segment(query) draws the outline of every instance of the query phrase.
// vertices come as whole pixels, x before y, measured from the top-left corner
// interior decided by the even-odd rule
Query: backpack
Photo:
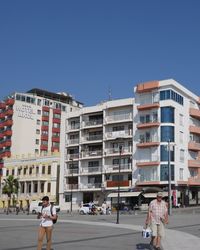
[[[53,224],[54,224],[58,221],[57,220],[58,217],[56,213],[56,219],[52,219]],[[51,214],[53,217],[53,206],[52,204],[50,208]]]

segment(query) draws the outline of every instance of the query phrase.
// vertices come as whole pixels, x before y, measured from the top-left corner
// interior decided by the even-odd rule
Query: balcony
[[[102,183],[88,183],[86,184],[81,184],[80,188],[83,189],[100,189],[102,187]]]
[[[157,138],[151,137],[153,138],[149,137],[145,137],[139,140],[141,141],[135,145],[139,148],[155,147],[159,146],[160,144],[159,139]]]
[[[200,127],[195,126],[191,125],[190,125],[189,129],[190,133],[192,133],[200,135]]]
[[[4,133],[0,133],[0,138],[1,140],[4,136]]]
[[[49,116],[42,116],[42,121],[47,121],[48,123],[49,119]]]
[[[145,181],[144,179],[144,181],[140,180],[142,181],[138,180],[136,183],[136,186],[150,186],[159,185],[160,183],[160,181],[158,180]]]
[[[98,120],[84,121],[83,122],[83,126],[85,127],[96,126],[94,127],[98,126],[101,126],[103,123],[103,119],[96,119]]]
[[[76,123],[74,124],[69,126],[68,129],[69,130],[76,130],[80,129],[80,123]]]
[[[84,166],[81,170],[81,173],[84,174],[88,174],[93,173],[91,174],[96,173],[101,173],[102,171],[102,166],[99,166],[95,167],[88,167],[84,168]]]
[[[188,160],[188,167],[195,168],[200,168],[200,160]]]
[[[6,110],[5,114],[8,116],[12,116],[13,114],[13,109],[9,109],[7,110]]]
[[[67,144],[70,145],[79,144],[79,139],[78,138],[76,139],[71,139],[67,140]]]
[[[150,104],[146,104],[138,105],[137,107],[138,111],[142,111],[154,109],[158,109],[160,106],[160,104],[158,103],[148,103]]]
[[[74,190],[78,190],[79,188],[79,184],[77,183],[75,184],[66,184],[65,189],[64,187],[65,191]]]
[[[47,151],[48,149],[48,145],[40,145],[40,150],[42,150]]]
[[[4,103],[0,103],[0,109],[5,109],[6,108],[6,104]]]
[[[191,117],[192,115],[192,117],[197,119],[200,120],[200,110],[199,109],[191,108],[190,107],[189,113]]]
[[[41,140],[49,141],[48,140],[48,135],[41,135]]]
[[[100,135],[88,135],[87,137],[83,137],[82,140],[84,142],[102,141],[103,139],[103,134],[98,134]]]
[[[145,121],[138,124],[137,127],[139,129],[144,129],[148,128],[159,127],[160,125],[160,121],[159,123],[157,119],[148,119],[150,120],[145,120]]]
[[[59,146],[52,146],[51,148],[51,152],[59,152]]]
[[[77,168],[73,168],[75,169],[65,169],[65,176],[72,175],[78,175],[79,173],[79,169]]]
[[[4,135],[7,136],[12,136],[12,130],[5,130]]]
[[[107,116],[106,118],[106,122],[109,123],[121,122],[128,121],[132,121],[132,113],[124,113],[126,114],[115,115]]]
[[[68,162],[69,161],[73,159],[78,159],[79,157],[79,153],[74,153],[72,154],[68,154],[67,157]]]
[[[151,82],[147,82],[139,84],[137,86],[136,92],[139,93],[144,93],[151,92],[151,91],[159,88],[159,81],[149,81]]]
[[[124,131],[119,131],[107,132],[105,136],[106,136],[106,139],[114,139],[124,137],[131,137],[132,135],[132,130],[122,130]]]
[[[200,151],[200,143],[198,143],[194,141],[190,141],[188,145],[188,149],[194,151]]]
[[[61,123],[61,119],[59,118],[53,118],[53,123],[57,123],[60,124]]]
[[[61,114],[61,109],[53,109],[53,113],[56,114]]]
[[[82,158],[91,157],[97,157],[102,156],[102,150],[95,150],[91,151],[83,151],[82,154]]]
[[[3,113],[0,113],[0,119],[5,118],[6,115],[5,112],[1,112]]]
[[[42,125],[41,128],[42,131],[48,131],[49,127],[49,126]]]
[[[138,168],[139,167],[153,166],[157,166],[160,165],[159,156],[153,156],[149,157],[149,159],[143,159],[137,160],[136,164]]]
[[[50,108],[46,106],[43,106],[42,109],[44,111],[49,112]]]
[[[131,184],[129,180],[119,181],[112,181],[108,180],[107,183],[107,188],[118,187],[118,186],[123,187],[127,187],[131,186]]]
[[[200,186],[200,177],[199,176],[196,176],[188,178],[188,184],[191,186]]]
[[[12,126],[13,125],[13,121],[9,119],[10,120],[6,120],[5,122],[5,126]]]
[[[58,142],[59,144],[60,140],[60,137],[52,137],[52,142]]]
[[[119,165],[105,165],[105,167],[106,173],[119,172]],[[132,165],[130,164],[121,164],[120,169],[121,172],[127,172],[132,171]]]
[[[114,155],[119,155],[120,151],[119,153],[119,148],[107,148],[105,151],[105,156]],[[122,147],[122,155],[128,154],[132,154],[132,149],[128,147]]]
[[[7,99],[6,101],[6,105],[14,105],[15,100],[13,99]]]
[[[57,128],[53,127],[52,130],[53,134],[55,132],[56,133],[60,133],[60,128]]]
[[[4,142],[4,146],[7,147],[11,147],[12,143],[11,140],[7,140]]]

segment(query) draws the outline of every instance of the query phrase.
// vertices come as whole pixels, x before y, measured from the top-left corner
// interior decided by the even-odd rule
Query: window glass
[[[170,139],[170,142],[174,142],[174,127],[172,126],[161,126],[161,142],[168,142]]]
[[[160,180],[163,181],[168,181],[168,173],[169,173],[168,169],[168,165],[166,164],[161,164],[160,173]],[[174,165],[171,165],[171,180],[174,181]]]
[[[174,123],[174,108],[172,107],[161,107],[161,122],[164,123]]]

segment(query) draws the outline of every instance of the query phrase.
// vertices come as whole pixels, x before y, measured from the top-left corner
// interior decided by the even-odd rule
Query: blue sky
[[[32,88],[36,87],[53,91],[65,91],[70,93],[78,100],[83,102],[87,105],[93,105],[108,98],[109,87],[114,98],[133,97],[133,88],[137,83],[152,80],[159,80],[169,78],[173,78],[200,96],[199,84],[200,80],[200,0],[169,0],[165,1],[157,0],[53,0],[28,0],[0,0],[0,99],[15,91],[26,91]]]

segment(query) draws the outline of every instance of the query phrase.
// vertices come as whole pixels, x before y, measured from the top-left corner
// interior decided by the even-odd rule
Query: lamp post
[[[118,180],[118,192],[117,207],[117,219],[116,224],[119,224],[119,213],[120,199],[120,178],[121,164],[122,147],[122,145],[119,145],[119,165]]]
[[[168,140],[168,197],[169,201],[168,208],[168,215],[171,215],[172,213],[172,207],[171,192],[171,162],[170,164],[171,157],[170,144],[170,140]]]

